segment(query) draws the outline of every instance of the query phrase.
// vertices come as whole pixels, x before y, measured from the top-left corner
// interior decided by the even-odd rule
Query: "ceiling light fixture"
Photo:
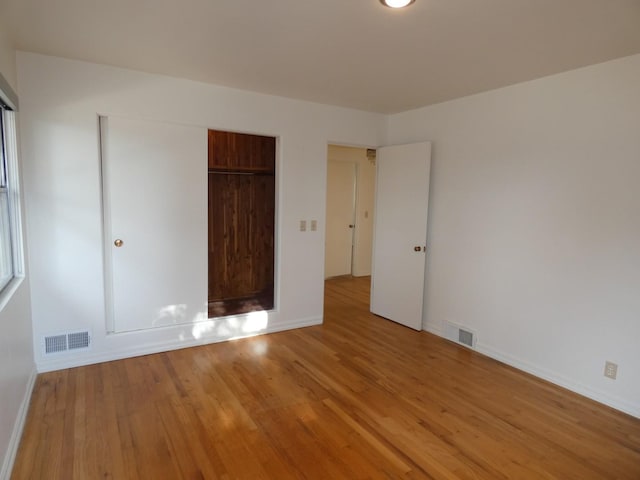
[[[380,0],[381,3],[386,6],[392,8],[403,8],[408,6],[413,3],[414,3],[415,0]]]

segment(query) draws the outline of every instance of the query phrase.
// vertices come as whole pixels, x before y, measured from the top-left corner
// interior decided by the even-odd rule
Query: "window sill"
[[[25,278],[24,275],[19,276],[15,276],[6,286],[0,293],[0,312],[2,312],[13,296]]]

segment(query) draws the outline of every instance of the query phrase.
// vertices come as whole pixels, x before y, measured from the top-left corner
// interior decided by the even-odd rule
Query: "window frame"
[[[15,275],[14,256],[13,254],[14,248],[12,236],[12,224],[9,205],[9,191],[7,179],[7,174],[5,138],[4,123],[5,110],[1,101],[0,103],[0,266],[0,292],[4,291],[6,287],[13,279]],[[7,246],[4,245],[5,241],[9,242]],[[8,252],[8,259],[4,258]],[[5,259],[7,264],[5,272]]]
[[[16,103],[11,101],[13,97],[0,88],[0,148],[0,195],[6,195],[8,210],[8,225],[12,272],[11,276],[0,288],[0,310],[2,310],[25,277],[24,250],[21,210],[20,184],[18,173],[18,149],[16,115]],[[2,235],[0,235],[0,241],[2,241]]]

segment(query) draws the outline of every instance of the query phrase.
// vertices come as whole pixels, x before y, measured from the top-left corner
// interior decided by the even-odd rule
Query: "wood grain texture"
[[[209,130],[208,230],[209,310],[210,317],[242,313],[258,309],[271,310],[274,306],[274,247],[275,225],[275,138],[262,136]]]
[[[319,326],[38,375],[12,479],[401,479],[519,479],[572,480],[609,479],[638,480],[640,476],[640,421],[425,332],[416,332],[368,313],[369,278],[339,278],[326,282],[325,324]]]
[[[208,130],[208,168],[219,171],[245,171],[268,172],[273,173],[275,169],[275,153],[276,139],[273,137],[213,130]]]
[[[269,175],[253,175],[215,174],[209,173],[209,301],[230,300],[262,295],[266,292],[271,292],[271,306],[263,309],[273,308],[274,269],[275,191],[274,177]]]

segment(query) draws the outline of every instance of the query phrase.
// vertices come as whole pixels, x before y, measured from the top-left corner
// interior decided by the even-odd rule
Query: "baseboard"
[[[363,270],[361,271],[355,270],[352,272],[352,276],[355,277],[360,277],[371,276],[371,271],[369,270]]]
[[[479,342],[476,346],[477,351],[487,356],[518,369],[562,387],[600,403],[638,418],[640,418],[640,405],[629,402],[601,391],[596,390],[566,377],[519,359]]]
[[[442,329],[441,326],[430,324],[427,323],[424,327],[423,330],[428,331],[428,332],[433,334],[444,338],[444,334]]]
[[[573,380],[500,351],[485,344],[478,342],[476,346],[475,350],[480,353],[500,362],[508,365],[554,384],[562,387],[595,401],[635,417],[640,418],[640,405],[632,403],[604,392],[596,390]],[[441,326],[432,324],[425,324],[424,330],[446,339]]]
[[[29,408],[31,397],[37,376],[37,370],[34,368],[31,373],[26,386],[24,397],[19,410],[5,456],[0,473],[0,480],[9,480],[10,478],[25,424]]]
[[[37,363],[37,371],[41,373],[89,365],[111,361],[192,347],[199,346],[255,336],[322,324],[322,316],[317,316],[290,322],[283,322],[275,325],[271,325],[259,332],[242,335],[219,337],[203,337],[199,339],[192,338],[183,340],[176,340],[168,342],[151,343],[130,348],[116,349],[94,353],[87,353],[81,356],[61,357],[55,359]]]

